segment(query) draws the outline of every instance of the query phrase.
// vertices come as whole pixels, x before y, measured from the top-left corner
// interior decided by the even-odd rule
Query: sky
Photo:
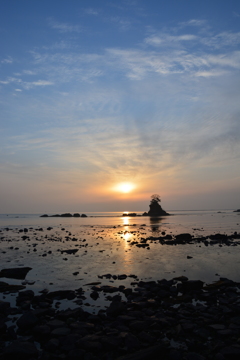
[[[213,209],[240,209],[240,0],[117,0],[1,0],[0,15],[0,213],[39,213],[109,211],[147,211],[151,194],[158,193],[161,197],[164,210]]]

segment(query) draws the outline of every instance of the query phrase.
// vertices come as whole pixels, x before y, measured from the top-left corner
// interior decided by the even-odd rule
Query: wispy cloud
[[[8,56],[10,57],[5,58],[1,60],[0,61],[1,64],[9,64],[13,63],[13,61],[12,57]]]
[[[30,75],[36,75],[36,72],[32,70],[23,70],[23,74]]]
[[[94,8],[88,8],[84,10],[85,13],[89,15],[96,15],[94,16],[99,15],[99,10],[98,10]]]
[[[185,22],[181,22],[180,25],[184,27],[188,26],[201,27],[205,26],[207,24],[206,20],[196,19],[192,19],[190,20]]]
[[[126,31],[130,29],[132,24],[130,23],[132,22],[127,19],[126,19],[119,17],[111,17],[111,22],[116,23],[120,31]]]
[[[195,35],[190,34],[186,34],[175,36],[167,34],[160,34],[158,35],[153,35],[149,37],[146,38],[145,41],[147,44],[155,46],[166,45],[174,44],[174,45],[178,44],[182,42],[188,41],[192,41],[197,39],[197,36]]]
[[[58,22],[53,19],[54,18],[49,18],[48,21],[50,27],[60,32],[61,33],[70,33],[74,32],[79,33],[83,31],[83,28],[79,25],[73,25],[71,24]]]
[[[31,82],[21,80],[23,79],[10,77],[8,79],[4,81],[0,81],[0,83],[6,85],[12,83],[16,83],[26,89],[29,89],[35,86],[47,86],[55,84],[52,81],[42,80],[33,81]]]
[[[208,46],[210,47],[214,47],[215,49],[219,49],[227,46],[228,47],[236,46],[239,45],[240,41],[240,32],[236,32],[236,33],[228,31],[226,31],[212,36],[204,37],[200,40],[203,44]]]
[[[44,80],[37,80],[39,81],[30,82],[27,84],[38,86],[46,86],[53,85],[53,82],[48,81]]]
[[[228,72],[224,71],[217,71],[213,70],[211,71],[197,71],[195,74],[195,76],[200,77],[204,77],[209,78],[207,77],[221,76],[226,74]]]

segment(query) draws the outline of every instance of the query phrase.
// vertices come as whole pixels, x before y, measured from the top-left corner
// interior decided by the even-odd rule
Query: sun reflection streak
[[[129,219],[131,218],[125,216],[121,219],[123,220],[123,225],[127,226],[130,225]]]
[[[125,241],[128,241],[132,236],[132,234],[127,231],[126,230],[123,234],[123,237]]]

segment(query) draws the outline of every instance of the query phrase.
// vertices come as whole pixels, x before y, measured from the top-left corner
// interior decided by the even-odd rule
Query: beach
[[[219,282],[219,286],[215,288],[217,295],[208,295],[212,306],[216,306],[220,292],[226,301],[226,296],[232,298],[231,304],[238,310],[238,285],[240,277],[240,256],[239,214],[232,211],[222,211],[175,212],[172,216],[161,218],[137,217],[122,217],[119,213],[87,214],[87,218],[42,218],[38,215],[34,216],[17,214],[13,215],[2,215],[0,219],[1,257],[1,269],[19,269],[28,268],[26,274],[20,278],[2,272],[2,291],[0,295],[2,303],[2,315],[7,316],[3,333],[6,341],[12,341],[9,328],[21,337],[29,333],[34,326],[46,325],[50,320],[64,318],[64,311],[76,312],[76,316],[87,322],[92,319],[95,331],[86,332],[85,336],[96,334],[96,325],[100,320],[105,323],[105,315],[112,324],[120,316],[130,316],[128,308],[143,313],[133,316],[132,321],[143,321],[142,316],[155,316],[161,310],[165,319],[168,310],[173,312],[177,327],[180,320],[176,313],[176,308],[185,306],[195,300],[195,305],[206,307],[206,303],[202,302],[209,290],[203,290],[203,286]],[[62,333],[50,335],[55,328],[42,338],[33,338],[40,344],[38,352],[32,358],[44,353],[44,347],[51,339],[72,334],[76,335],[76,331],[70,327],[65,318]],[[170,358],[169,335],[165,345],[163,334],[155,339],[153,333],[149,331],[155,340],[145,344],[145,350],[153,346],[159,346],[164,349],[166,358]],[[19,319],[26,313],[32,314],[44,310],[32,326],[18,325]],[[122,353],[122,357],[142,349],[139,342],[136,347],[129,345],[131,350]],[[79,346],[84,352],[82,359],[90,355],[97,358],[95,352],[84,347]],[[141,341],[137,330],[134,326],[126,331]],[[101,358],[106,358],[106,346],[98,339],[100,344]],[[226,318],[217,331],[230,329]],[[178,352],[182,356],[187,352],[185,343]],[[119,356],[111,350],[113,360]],[[182,288],[188,283],[189,288],[183,292]],[[3,353],[8,359],[15,355],[5,355],[3,346]],[[70,353],[66,350],[62,352],[66,357]],[[164,290],[166,294],[161,297],[159,293]],[[118,308],[111,313],[111,306]],[[17,304],[17,316],[13,311]],[[118,346],[124,349],[121,340]],[[60,344],[55,348],[61,352]],[[12,352],[18,348],[15,343]],[[21,293],[26,295],[21,301]],[[141,302],[146,305],[134,304]],[[229,336],[235,333],[230,331]],[[219,312],[219,308],[214,309]]]

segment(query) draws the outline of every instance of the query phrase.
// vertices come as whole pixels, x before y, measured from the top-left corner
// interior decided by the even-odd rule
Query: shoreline
[[[98,297],[101,292],[111,301],[109,306],[105,310],[101,310],[95,315],[83,310],[80,306],[74,309],[58,310],[56,306],[67,298],[71,299],[76,298],[81,300],[84,296],[84,290],[80,288],[73,291],[44,292],[40,295],[35,295],[34,291],[26,290],[19,291],[16,300],[16,307],[11,307],[9,303],[5,301],[1,302],[0,310],[3,321],[1,327],[3,341],[0,352],[1,359],[14,359],[16,355],[21,358],[42,359],[54,359],[59,356],[65,359],[104,359],[108,358],[121,360],[140,359],[159,359],[159,350],[163,359],[222,359],[237,358],[240,354],[240,347],[238,343],[240,324],[240,315],[239,298],[240,284],[225,278],[221,278],[213,284],[206,284],[200,280],[192,281],[181,275],[170,280],[146,281],[133,281],[130,287],[126,288],[122,286],[118,288],[104,286],[92,285],[92,297]],[[11,317],[13,321],[14,326],[6,326]],[[126,300],[122,300],[123,294]]]
[[[124,360],[159,359],[159,351],[164,360],[193,360],[238,358],[240,353],[239,341],[240,321],[240,282],[236,272],[235,281],[227,273],[223,260],[234,267],[239,258],[240,232],[202,234],[201,228],[196,228],[190,233],[172,233],[154,223],[149,226],[131,224],[104,228],[104,226],[90,226],[83,228],[63,227],[24,227],[12,229],[5,228],[0,231],[2,249],[0,253],[5,265],[0,268],[0,283],[1,299],[0,303],[2,343],[0,345],[0,357],[5,360],[26,359],[54,360],[58,359],[83,360],[111,359]],[[207,281],[202,277],[192,276],[194,269],[202,266],[208,271],[208,265],[215,276],[215,281]],[[169,272],[167,277],[159,276],[164,265]],[[218,270],[214,269],[212,258],[218,265]],[[5,270],[13,268],[17,270],[9,273]],[[40,281],[43,276],[45,283]]]

